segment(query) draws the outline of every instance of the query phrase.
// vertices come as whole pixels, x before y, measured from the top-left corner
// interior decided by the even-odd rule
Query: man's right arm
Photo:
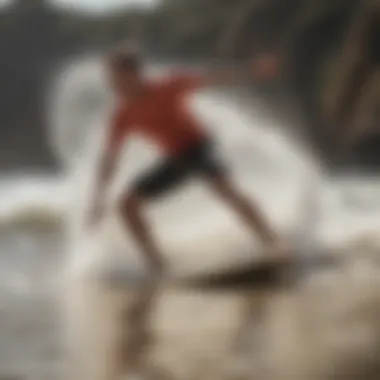
[[[123,129],[123,122],[121,114],[117,114],[114,118],[110,127],[102,153],[98,169],[94,186],[94,192],[93,201],[90,208],[89,223],[92,225],[100,221],[104,213],[104,205],[106,192],[110,181],[114,173],[117,160],[124,138],[122,135]]]

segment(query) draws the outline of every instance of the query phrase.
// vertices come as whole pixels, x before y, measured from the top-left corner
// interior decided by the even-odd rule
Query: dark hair
[[[125,70],[130,70],[137,71],[140,69],[142,62],[140,52],[138,48],[135,44],[123,44],[125,45],[119,46],[111,51],[109,55],[109,61],[110,65],[118,69]]]

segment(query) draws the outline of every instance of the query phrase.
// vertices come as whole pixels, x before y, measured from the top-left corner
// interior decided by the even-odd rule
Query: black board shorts
[[[190,148],[186,151],[176,156],[171,156],[164,159],[137,179],[132,186],[132,193],[143,198],[154,198],[163,195],[167,192],[175,189],[188,179],[195,177],[213,178],[218,177],[224,174],[225,169],[221,162],[214,156],[214,145],[213,140],[205,139]]]

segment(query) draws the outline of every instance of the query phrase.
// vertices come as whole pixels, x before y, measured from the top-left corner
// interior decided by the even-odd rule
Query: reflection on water
[[[378,349],[380,345],[380,275],[376,262],[379,251],[375,241],[369,248],[368,243],[350,249],[355,250],[338,269],[326,269],[308,277],[298,290],[283,290],[259,293],[249,291],[236,293],[203,292],[168,288],[158,293],[153,305],[152,323],[155,343],[149,355],[147,369],[177,379],[221,378],[221,374],[235,378],[294,379],[376,379]],[[0,342],[0,376],[16,375],[20,378],[52,379],[63,374],[63,357],[58,303],[62,239],[58,231],[32,230],[28,227],[1,231]],[[136,297],[135,293],[115,293],[97,288],[93,283],[71,283],[76,289],[71,302],[80,304],[83,319],[81,327],[78,309],[76,316],[83,346],[87,332],[91,332],[89,360],[99,363],[97,378],[101,379],[101,364],[106,356],[107,333],[98,326],[116,326],[121,308]],[[102,344],[102,348],[96,348],[97,338]]]
[[[263,292],[246,291],[224,293],[163,288],[153,301],[152,326],[155,343],[148,356],[145,369],[148,373],[159,370],[164,372],[168,378],[181,379],[220,378],[226,376],[243,379],[329,379],[342,378],[360,379],[364,378],[375,379],[378,375],[378,364],[373,359],[378,353],[380,341],[378,322],[380,315],[379,271],[367,258],[357,262],[353,260],[337,269],[327,269],[308,277],[298,289]],[[95,334],[96,326],[115,326],[124,306],[134,304],[136,293],[117,294],[91,286],[87,283],[77,287],[76,304],[82,307],[81,313],[76,312],[76,322],[83,321],[80,326],[76,326],[82,334],[82,341],[76,341],[82,348],[87,347],[88,360],[97,362],[96,372],[100,378],[106,378],[107,358],[112,364],[112,356],[109,355],[113,334],[120,336],[121,332],[100,330]],[[127,325],[124,335],[133,334],[136,325]]]
[[[55,296],[58,284],[57,279],[57,269],[62,258],[61,252],[62,244],[59,231],[48,229],[44,226],[26,226],[3,228],[0,232],[0,307],[0,377],[6,377],[15,375],[16,378],[47,378],[51,379],[56,376],[61,354],[59,344],[59,329],[56,300]]]

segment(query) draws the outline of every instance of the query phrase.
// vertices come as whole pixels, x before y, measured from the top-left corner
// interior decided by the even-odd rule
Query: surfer
[[[202,87],[235,82],[250,77],[265,79],[274,73],[271,63],[264,60],[249,65],[245,71],[224,70],[220,73],[216,71],[208,75],[173,75],[163,79],[146,79],[143,75],[143,62],[139,51],[130,47],[112,52],[106,59],[106,66],[109,79],[117,98],[117,102],[104,149],[95,189],[95,195],[90,213],[90,221],[92,225],[99,222],[104,211],[104,195],[115,168],[120,150],[128,137],[132,134],[139,134],[156,144],[166,156],[147,172],[138,177],[127,194],[122,196],[118,205],[124,226],[132,232],[140,249],[155,271],[161,273],[165,266],[162,256],[150,232],[150,228],[143,215],[143,208],[146,201],[154,200],[174,189],[189,177],[198,176],[203,178],[215,194],[237,213],[253,233],[257,234],[265,246],[279,258],[286,257],[287,250],[260,211],[258,206],[244,198],[227,177],[225,167],[213,154],[213,142],[186,105],[185,97]]]

